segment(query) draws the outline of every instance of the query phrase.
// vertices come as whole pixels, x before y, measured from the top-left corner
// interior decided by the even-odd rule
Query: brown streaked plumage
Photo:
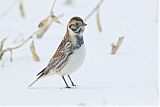
[[[86,25],[80,17],[75,17],[71,18],[67,26],[67,29],[66,34],[60,44],[58,48],[53,56],[50,60],[48,64],[42,71],[37,74],[38,78],[29,85],[30,88],[35,82],[41,78],[45,77],[50,75],[57,74],[61,75],[66,85],[66,88],[70,88],[65,79],[64,76],[67,75],[72,84],[72,86],[75,86],[72,80],[71,79],[70,74],[75,71],[80,67],[84,60],[85,56],[85,48],[83,38],[83,33]]]

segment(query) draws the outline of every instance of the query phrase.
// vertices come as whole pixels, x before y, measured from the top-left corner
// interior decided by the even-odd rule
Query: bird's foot
[[[77,85],[72,85],[72,88],[75,89],[77,88]]]
[[[73,87],[76,87],[78,85],[72,84]]]
[[[64,87],[70,89],[72,87],[69,86]]]

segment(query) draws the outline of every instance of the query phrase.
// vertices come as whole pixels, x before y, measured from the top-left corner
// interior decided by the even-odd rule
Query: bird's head
[[[84,23],[84,21],[79,17],[75,17],[71,18],[69,22],[67,27],[68,27],[69,32],[75,34],[80,34],[84,32],[85,26],[88,24]]]

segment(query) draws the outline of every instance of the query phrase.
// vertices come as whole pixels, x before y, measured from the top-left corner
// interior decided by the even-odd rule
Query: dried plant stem
[[[116,53],[121,45],[124,39],[124,37],[119,37],[119,38],[116,44],[113,43],[111,46],[112,46],[112,49],[111,54],[116,54]]]
[[[11,50],[14,50],[19,48],[29,41],[32,37],[33,38],[34,35],[38,33],[36,32],[39,32],[39,30],[37,31],[32,34],[25,40],[20,44],[19,45],[14,47],[8,48],[5,49],[4,52]]]
[[[20,44],[14,47],[10,47],[5,49],[0,52],[0,60],[1,60],[4,54],[4,53],[8,52],[8,51],[12,53],[12,51],[21,47],[31,39],[32,39],[35,34],[38,34],[36,33],[40,31],[39,30],[37,31],[32,34],[25,40]]]
[[[53,9],[55,5],[56,0],[54,0],[52,7],[50,11],[50,13],[45,19],[41,20],[38,26],[40,29],[40,30],[37,34],[37,38],[39,39],[43,37],[44,34],[48,29],[51,25],[53,21],[60,24],[62,23],[59,21],[59,17],[54,15],[53,10]]]
[[[61,16],[62,15],[58,16],[55,16],[52,12],[49,16],[41,21],[40,22],[38,26],[39,28],[39,32],[36,34],[38,39],[42,38],[44,34],[52,24],[54,22],[59,23],[57,24],[62,24],[59,20],[59,19]]]
[[[50,13],[50,15],[53,11],[54,5],[55,7],[56,0],[54,0],[51,8]]]
[[[0,52],[2,52],[4,44],[4,43],[7,39],[8,37],[4,38],[0,41]]]
[[[5,53],[9,51],[11,52],[12,51],[17,49],[21,47],[26,43],[29,41],[31,41],[29,40],[35,37],[33,36],[37,36],[35,35],[40,34],[38,33],[42,31],[42,29],[38,29],[37,31],[33,33],[25,40],[20,44],[14,47],[7,48],[2,50],[0,53],[0,60],[1,60],[4,54]],[[57,16],[60,17],[62,16]],[[51,22],[50,25],[52,22],[51,20]],[[5,38],[5,40],[6,40],[6,39]]]
[[[104,0],[101,0],[96,6],[88,15],[84,20],[85,21],[87,21],[93,14],[100,6]]]
[[[45,20],[42,20],[39,25],[39,29],[28,37],[28,38],[18,45],[14,47],[11,47],[4,49],[3,48],[0,52],[0,59],[1,61],[4,54],[5,53],[9,51],[11,55],[10,60],[11,62],[12,60],[12,56],[13,50],[15,50],[21,47],[26,43],[32,39],[33,37],[38,35],[42,36],[50,26],[52,23],[54,21],[58,23],[60,23],[58,19],[59,19],[59,16],[55,16],[53,13],[53,9],[55,5],[56,0],[54,0],[53,4],[51,8],[49,16],[46,17]],[[3,43],[2,46],[0,47],[3,47]],[[37,57],[36,61],[38,59]]]

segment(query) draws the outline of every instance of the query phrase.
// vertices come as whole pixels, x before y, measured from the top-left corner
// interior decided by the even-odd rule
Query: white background
[[[4,67],[0,67],[0,104],[3,105],[100,105],[135,104],[141,104],[146,105],[150,104],[154,105],[157,104],[158,98],[158,13],[158,0],[105,0],[101,6],[100,11],[100,15],[103,31],[102,33],[98,32],[95,19],[95,14],[86,22],[88,25],[84,33],[84,36],[87,52],[86,60],[82,67],[75,73],[71,75],[74,81],[79,86],[75,89],[59,89],[65,86],[60,76],[51,76],[37,82],[32,89],[27,89],[27,87],[36,77],[36,75],[42,68],[46,66],[50,58],[55,51],[66,31],[66,26],[70,18],[74,16],[78,16],[85,18],[98,2],[98,0],[75,0],[72,5],[65,5],[63,0],[57,0],[56,5],[54,10],[57,15],[64,13],[64,15],[60,20],[64,25],[53,24],[45,35],[43,39],[39,40],[35,39],[36,48],[41,60],[40,62],[34,62],[29,51],[29,43],[18,49],[13,52],[13,62],[9,62],[9,54],[6,54],[0,64],[4,63]],[[0,17],[0,39],[9,35],[9,37],[5,45],[7,47],[17,45],[12,41],[21,33],[26,38],[33,32],[37,30],[37,26],[40,21],[48,15],[53,1],[51,0],[24,0],[24,6],[26,14],[26,18],[22,19],[19,14],[18,5],[17,5],[4,17]],[[120,36],[124,36],[125,38],[123,43],[116,55],[110,55],[111,47],[111,43],[115,42]],[[0,8],[0,15],[16,0],[1,0]]]

